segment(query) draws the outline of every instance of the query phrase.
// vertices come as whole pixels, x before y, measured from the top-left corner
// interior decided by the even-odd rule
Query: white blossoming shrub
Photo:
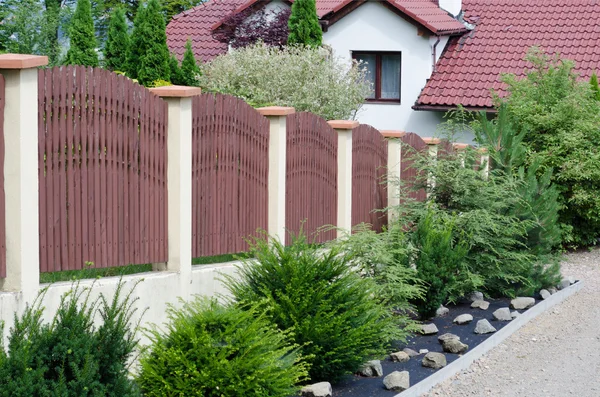
[[[209,63],[205,64],[200,79],[201,85],[205,92],[228,94],[241,98],[253,106],[293,106],[297,112],[309,111],[329,120],[338,119],[353,119],[369,93],[370,87],[365,78],[366,69],[356,62],[351,65],[343,59],[334,57],[325,48],[290,47],[278,48],[259,44],[233,50],[229,53],[219,56]]]

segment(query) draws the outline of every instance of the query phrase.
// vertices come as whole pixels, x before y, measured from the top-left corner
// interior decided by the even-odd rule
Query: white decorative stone
[[[490,303],[486,301],[482,300],[478,301],[476,301],[471,304],[471,308],[478,308],[483,310],[487,310],[489,307]]]
[[[474,292],[472,292],[468,297],[468,299],[472,302],[485,300],[484,299],[483,293],[476,291]]]
[[[520,317],[520,313],[517,311],[512,311],[511,314],[512,319],[514,319],[518,317],[519,315]]]
[[[500,308],[493,312],[493,316],[495,320],[502,321],[511,321],[512,319],[511,313],[509,308]]]
[[[460,354],[465,352],[468,350],[469,346],[461,342],[457,339],[446,339],[442,344],[443,350],[446,352],[456,354]]]
[[[420,355],[420,353],[412,349],[408,348],[404,348],[403,351],[405,353],[410,357],[415,357],[419,355]]]
[[[571,281],[569,279],[565,278],[561,280],[558,286],[557,285],[558,290],[561,290],[566,288],[570,286],[571,285]]]
[[[409,361],[411,356],[405,352],[404,351],[400,351],[398,352],[392,353],[391,352],[390,357],[393,362],[399,362],[401,363]],[[417,355],[419,354],[415,352],[416,356]]]
[[[421,333],[424,335],[433,335],[438,333],[438,329],[436,325],[432,323],[428,324],[422,324],[421,327]]]
[[[406,390],[410,387],[410,376],[408,371],[394,371],[385,377],[383,380],[384,387],[388,390],[399,392]]]
[[[511,308],[512,308],[516,310],[524,310],[529,308],[535,305],[535,299],[531,297],[519,297],[512,300],[511,301]]]
[[[380,360],[371,360],[364,364],[361,368],[358,373],[362,376],[369,377],[379,377],[383,375],[383,369]]]
[[[541,289],[539,293],[542,299],[544,300],[548,299],[551,295],[551,294],[548,290],[544,289]]]
[[[462,325],[470,323],[473,320],[473,316],[469,314],[464,314],[460,315],[453,320],[453,322],[459,325]]]
[[[485,334],[492,333],[497,331],[496,328],[491,325],[487,319],[482,319],[477,322],[474,332],[477,334]]]
[[[441,344],[442,343],[447,340],[452,339],[456,339],[460,341],[460,337],[451,333],[445,333],[445,334],[438,336],[438,340]]]
[[[439,305],[441,306],[436,310],[436,317],[442,317],[447,315],[448,313],[449,315],[449,309],[443,306],[443,305]]]
[[[424,354],[428,354],[429,352],[429,350],[427,349],[420,349],[419,351],[419,355]]]
[[[437,369],[447,366],[447,361],[445,355],[441,353],[431,352],[426,354],[422,361],[422,366],[430,368]]]
[[[332,397],[332,388],[330,382],[321,382],[316,384],[308,385],[301,389],[301,397]]]

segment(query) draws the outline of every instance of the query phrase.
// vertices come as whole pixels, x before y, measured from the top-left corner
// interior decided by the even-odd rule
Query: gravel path
[[[562,271],[565,276],[572,276],[585,282],[584,287],[580,292],[534,319],[490,352],[475,362],[466,370],[438,386],[423,396],[428,397],[440,396],[447,397],[482,396],[563,397],[567,396],[588,397],[600,397],[600,249],[566,255]]]

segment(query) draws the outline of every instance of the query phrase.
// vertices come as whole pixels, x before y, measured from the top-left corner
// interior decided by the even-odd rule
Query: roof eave
[[[414,105],[413,104],[412,109],[418,111],[434,111],[445,112],[455,110],[457,110],[460,104],[443,104],[445,105],[437,104],[436,105],[430,104],[420,104],[418,103]],[[468,111],[483,111],[491,113],[495,113],[496,109],[492,106],[462,106],[462,108]]]

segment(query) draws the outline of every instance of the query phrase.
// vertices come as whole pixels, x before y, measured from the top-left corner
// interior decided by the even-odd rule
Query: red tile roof
[[[438,63],[437,70],[427,83],[415,105],[415,109],[448,108],[461,104],[466,107],[485,108],[492,106],[491,88],[504,94],[505,87],[499,80],[501,73],[513,73],[522,76],[527,66],[523,59],[531,45],[538,45],[547,53],[559,53],[561,57],[576,61],[576,70],[582,78],[588,78],[595,71],[600,70],[600,0],[464,0],[463,5],[466,19],[476,25],[475,30],[460,37],[453,38]]]
[[[227,52],[227,45],[219,42],[212,37],[212,31],[223,19],[232,14],[248,7],[257,2],[257,0],[210,0],[174,17],[167,27],[168,46],[180,59],[183,55],[186,41],[190,38],[193,43],[193,48],[197,58],[202,60],[207,61],[222,53]],[[458,34],[466,31],[465,26],[440,9],[434,0],[381,0],[388,3],[389,5],[435,34],[445,35]],[[340,10],[354,0],[317,0],[317,13],[320,19],[326,19]]]

